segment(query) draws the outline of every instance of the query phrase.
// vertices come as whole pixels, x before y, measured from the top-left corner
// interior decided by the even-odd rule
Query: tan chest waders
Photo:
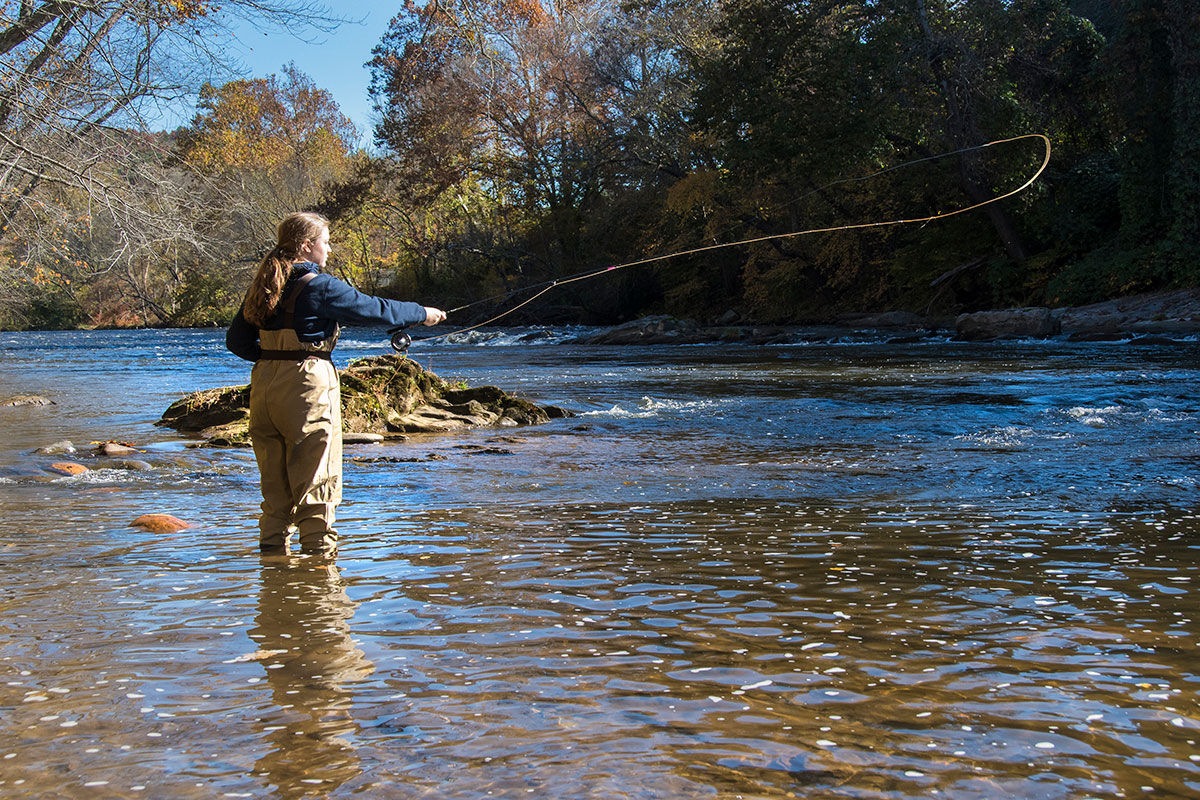
[[[330,355],[337,341],[337,331],[329,338],[317,343],[300,342],[293,324],[297,297],[317,274],[313,272],[303,274],[281,306],[283,328],[259,331],[263,354],[252,369],[249,431],[261,477],[262,513],[259,523],[261,548],[265,551],[285,550],[291,528],[298,530],[301,548],[306,552],[332,553],[336,549],[335,510],[341,499],[342,435],[339,379]]]

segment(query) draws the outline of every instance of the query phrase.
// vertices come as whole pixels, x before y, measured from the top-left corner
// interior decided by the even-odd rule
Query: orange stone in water
[[[76,475],[88,471],[88,468],[80,464],[72,462],[55,462],[48,467],[49,470],[55,472],[65,475]]]
[[[154,513],[141,515],[130,523],[130,527],[139,527],[153,533],[172,533],[192,526],[188,523],[171,515]]]

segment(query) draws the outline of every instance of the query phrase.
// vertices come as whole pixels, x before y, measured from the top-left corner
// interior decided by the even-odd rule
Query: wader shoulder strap
[[[317,276],[318,272],[305,272],[297,278],[294,286],[281,305],[281,316],[282,328],[295,330],[294,323],[295,308],[298,297],[310,282]],[[303,361],[309,358],[315,358],[332,361],[330,352],[326,350],[286,350],[262,349],[259,360]]]
[[[282,304],[282,312],[281,321],[284,328],[294,328],[294,316],[297,299],[308,283],[317,277],[318,272],[306,272],[298,277],[292,290],[284,300]]]

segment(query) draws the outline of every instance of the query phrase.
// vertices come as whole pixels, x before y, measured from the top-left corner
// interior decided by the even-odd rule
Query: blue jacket
[[[386,299],[364,294],[343,281],[322,272],[317,264],[309,262],[296,263],[281,294],[285,299],[291,291],[295,280],[302,272],[318,272],[296,300],[294,323],[300,341],[310,343],[319,342],[333,335],[338,323],[363,325],[408,326],[424,322],[426,318],[424,307],[416,303]],[[246,320],[240,308],[227,332],[226,345],[231,352],[247,361],[257,361],[261,353],[258,328]],[[278,312],[267,321],[265,328],[271,330],[283,328]]]

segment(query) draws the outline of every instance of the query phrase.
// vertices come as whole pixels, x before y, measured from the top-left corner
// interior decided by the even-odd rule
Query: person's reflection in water
[[[257,762],[255,772],[271,782],[280,798],[326,794],[362,773],[352,742],[358,728],[351,712],[351,696],[345,684],[369,676],[375,667],[351,641],[350,624],[356,605],[346,594],[344,582],[332,561],[305,557],[263,556],[259,608],[255,626],[250,635],[257,644],[278,712],[262,719],[270,748]]]

